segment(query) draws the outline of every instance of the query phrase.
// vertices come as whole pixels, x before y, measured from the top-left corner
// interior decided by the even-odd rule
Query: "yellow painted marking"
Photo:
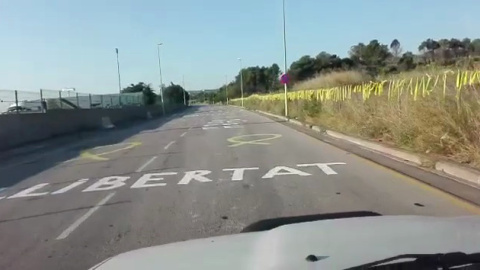
[[[87,151],[82,151],[80,155],[80,158],[85,159],[90,159],[98,161],[105,161],[110,159],[106,158],[105,158],[98,155],[93,154]]]
[[[97,154],[97,155],[101,156],[110,154],[121,151],[126,150],[133,148],[142,144],[141,142],[132,142],[127,144],[129,145],[123,148],[117,149],[110,151]]]
[[[101,146],[93,148],[90,150],[82,151],[80,155],[80,158],[86,159],[90,159],[98,161],[105,161],[110,159],[103,157],[103,156],[107,155],[121,151],[126,150],[133,148],[142,144],[141,142],[131,142],[129,143],[125,143],[109,145]],[[110,146],[114,146],[112,145],[127,145],[125,147],[105,152],[99,153],[94,153],[96,154],[89,152],[92,150]]]
[[[269,145],[270,143],[265,141],[268,141],[279,138],[283,135],[277,134],[248,134],[250,135],[245,135],[237,136],[227,139],[228,142],[233,143],[228,147],[237,147],[243,145],[249,144],[256,145]]]

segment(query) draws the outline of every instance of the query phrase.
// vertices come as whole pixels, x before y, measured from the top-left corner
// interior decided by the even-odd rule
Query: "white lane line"
[[[155,156],[150,159],[140,167],[136,170],[137,173],[142,171],[149,165],[158,157],[156,156]]]
[[[187,133],[188,132],[185,132],[181,134],[180,137],[184,137]]]
[[[73,223],[55,239],[57,240],[61,240],[66,238],[77,228],[87,219],[96,211],[102,206],[116,194],[116,192],[113,192],[108,195],[104,198],[86,213]]]
[[[171,141],[171,142],[167,144],[164,148],[166,150],[177,141]]]

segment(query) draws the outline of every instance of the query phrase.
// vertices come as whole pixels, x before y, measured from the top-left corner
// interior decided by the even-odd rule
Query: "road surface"
[[[266,218],[353,211],[372,211],[384,215],[416,215],[455,216],[479,214],[478,208],[402,175],[327,144],[267,118],[238,108],[219,106],[196,106],[167,119],[157,119],[120,129],[97,134],[75,142],[44,150],[41,144],[37,152],[4,161],[0,164],[1,185],[5,188],[0,193],[0,269],[86,269],[111,256],[134,249],[197,238],[238,233],[247,225]]]

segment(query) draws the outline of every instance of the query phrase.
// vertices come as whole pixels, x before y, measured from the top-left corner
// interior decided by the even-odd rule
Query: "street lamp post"
[[[159,43],[158,45],[157,43],[158,61],[159,68],[160,86],[160,94],[161,98],[162,108],[163,115],[165,115],[165,107],[164,103],[163,88],[163,81],[162,74],[161,63],[160,50],[160,46],[164,44],[163,43]]]
[[[238,58],[240,65],[240,72],[241,88],[241,106],[244,107],[244,102],[243,85],[243,70],[242,59],[240,58]]]
[[[116,54],[117,66],[118,78],[118,82],[119,92],[121,95],[121,79],[120,74],[119,57],[119,51],[117,47],[116,49]]]
[[[283,0],[283,35],[284,55],[284,71],[286,75],[287,73],[287,52],[286,33],[286,25],[285,4],[285,0]],[[287,83],[284,83],[284,95],[285,105],[284,103],[285,109],[285,117],[288,117],[288,105],[287,94],[288,88]]]

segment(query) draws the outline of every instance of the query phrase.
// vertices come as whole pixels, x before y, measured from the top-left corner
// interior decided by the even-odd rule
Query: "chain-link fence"
[[[0,90],[0,113],[39,113],[46,112],[47,110],[70,109],[115,108],[120,108],[124,106],[140,106],[144,104],[143,93],[110,94],[102,95],[83,93],[73,91],[41,89],[37,92],[33,92],[13,90]]]

